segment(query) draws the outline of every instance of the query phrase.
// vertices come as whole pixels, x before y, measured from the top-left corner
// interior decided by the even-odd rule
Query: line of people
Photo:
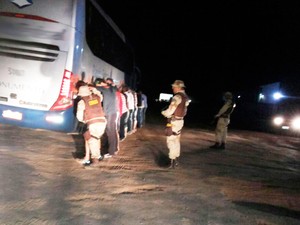
[[[96,165],[104,158],[110,158],[119,153],[119,142],[124,140],[127,135],[133,134],[136,130],[144,125],[147,106],[147,96],[140,91],[135,91],[131,89],[126,85],[122,84],[118,87],[114,84],[112,78],[103,79],[97,78],[94,84],[87,84],[83,82],[78,82],[78,94],[79,98],[77,105],[76,117],[81,123],[86,125],[82,132],[85,140],[85,157],[81,162],[83,166],[92,165]],[[181,134],[184,124],[184,118],[186,115],[190,100],[185,91],[185,83],[181,80],[175,80],[171,86],[174,94],[167,109],[160,111],[162,115],[167,118],[166,140],[169,151],[170,168],[175,168],[178,164],[178,159],[180,156],[180,140]],[[230,122],[230,115],[235,107],[232,92],[225,92],[223,96],[224,100],[224,104],[215,116],[217,123],[215,130],[215,135],[216,143],[209,148],[221,149],[225,149],[228,126]]]
[[[129,135],[134,133],[137,129],[142,127],[145,123],[147,106],[147,96],[141,91],[135,91],[125,84],[115,85],[112,78],[97,78],[93,84],[88,84],[82,81],[79,81],[76,86],[78,93],[78,97],[74,102],[76,116],[80,125],[79,129],[83,135],[85,140],[85,158],[79,162],[85,166],[96,165],[105,158],[110,158],[118,154],[120,150],[119,143],[124,140]]]

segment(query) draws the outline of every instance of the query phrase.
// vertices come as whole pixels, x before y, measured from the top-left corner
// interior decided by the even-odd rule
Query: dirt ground
[[[98,168],[81,167],[76,158],[82,157],[84,145],[81,136],[48,131],[14,127],[0,124],[0,225],[26,224],[43,225],[138,225],[142,224],[147,225],[300,225],[300,154],[300,145],[299,138],[239,130],[229,130],[227,150],[212,150],[207,147],[213,143],[214,135],[212,130],[190,128],[186,127],[182,134],[182,149],[179,166],[174,169],[167,169],[167,150],[161,124],[148,124],[120,143],[121,149],[119,154],[115,157],[103,160]]]

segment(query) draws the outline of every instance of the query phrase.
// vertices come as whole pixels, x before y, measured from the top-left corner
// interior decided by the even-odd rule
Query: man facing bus
[[[103,108],[107,122],[106,130],[105,131],[105,135],[102,139],[104,143],[103,146],[107,146],[108,147],[107,152],[104,156],[104,158],[110,158],[118,153],[119,149],[119,139],[118,126],[119,114],[117,96],[117,86],[113,83],[113,79],[109,78],[105,80],[101,78],[97,78],[95,81],[95,85],[97,90],[100,91],[103,96]]]

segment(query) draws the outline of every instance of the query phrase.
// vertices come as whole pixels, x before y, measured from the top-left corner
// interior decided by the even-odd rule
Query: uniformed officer
[[[76,116],[79,121],[87,124],[87,131],[84,132],[85,146],[85,155],[84,159],[81,163],[85,166],[92,164],[95,165],[102,159],[100,148],[101,148],[101,138],[105,130],[107,122],[105,117],[101,103],[103,99],[101,93],[94,88],[91,88],[86,85],[80,87],[78,95],[82,97],[78,104]]]
[[[233,101],[233,96],[231,92],[225,92],[223,96],[224,104],[219,111],[215,116],[215,119],[217,119],[217,122],[215,130],[215,144],[211,146],[210,147],[210,148],[217,149],[225,149],[226,142],[228,129],[228,126],[230,122],[230,116],[234,109],[235,105]]]
[[[185,83],[181,80],[176,80],[172,85],[174,96],[173,96],[167,109],[161,112],[164,117],[168,118],[168,124],[172,133],[167,134],[166,142],[169,150],[169,157],[171,161],[170,168],[175,168],[178,164],[178,158],[180,155],[180,142],[181,132],[184,125],[184,118],[187,112],[187,108],[190,102],[189,98],[185,92]]]

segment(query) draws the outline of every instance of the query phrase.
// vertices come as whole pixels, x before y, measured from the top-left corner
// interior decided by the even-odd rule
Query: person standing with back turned
[[[210,148],[217,149],[225,149],[226,142],[228,129],[228,126],[230,122],[230,116],[234,109],[235,105],[233,101],[233,96],[231,92],[225,92],[223,96],[224,103],[219,112],[215,115],[215,119],[217,119],[217,122],[215,130],[215,144],[211,146],[210,147]]]
[[[107,122],[102,108],[102,97],[101,93],[94,88],[91,90],[88,85],[84,85],[79,88],[78,95],[82,97],[78,104],[76,116],[78,120],[83,123],[87,124],[87,129],[83,134],[85,141],[85,155],[84,160],[80,162],[82,165],[87,166],[91,164],[93,165],[97,165],[99,161],[103,159],[100,148],[101,146],[101,138],[105,130]]]
[[[175,80],[172,86],[173,91],[174,95],[171,100],[168,108],[162,111],[161,114],[168,119],[168,123],[171,128],[171,134],[166,134],[167,136],[166,140],[169,151],[169,157],[171,161],[170,168],[175,168],[175,166],[178,166],[178,158],[180,155],[180,142],[181,132],[184,125],[184,118],[187,112],[187,108],[190,102],[188,97],[185,92],[185,83],[181,80]]]
[[[113,79],[111,78],[106,78],[106,80],[99,78],[98,77],[95,81],[96,89],[102,93],[103,97],[103,108],[107,122],[107,124],[105,132],[106,136],[103,136],[106,138],[103,138],[103,142],[107,142],[104,145],[108,146],[108,153],[104,154],[104,158],[110,158],[118,153],[119,149],[119,142],[118,125],[119,115],[117,95],[117,86],[113,83]]]

